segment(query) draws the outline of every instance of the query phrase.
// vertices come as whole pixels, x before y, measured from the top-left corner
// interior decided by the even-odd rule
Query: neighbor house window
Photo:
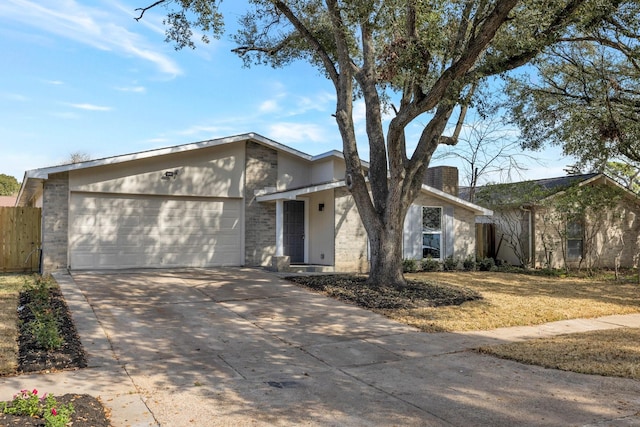
[[[441,259],[442,228],[442,207],[422,207],[422,236],[423,258],[428,258]]]
[[[583,225],[581,221],[576,220],[572,220],[567,223],[567,259],[571,261],[576,261],[580,260],[583,256],[583,238],[584,234]]]

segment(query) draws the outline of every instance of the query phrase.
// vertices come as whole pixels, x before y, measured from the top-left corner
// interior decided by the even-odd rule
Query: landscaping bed
[[[405,309],[410,309],[418,307],[437,307],[455,305],[460,305],[468,301],[482,300],[480,293],[464,287],[419,281],[408,280],[406,286],[401,288],[378,286],[374,286],[367,283],[366,277],[353,275],[316,275],[314,276],[291,276],[286,279],[305,287],[343,301],[353,303],[361,307],[374,310]]]
[[[37,319],[31,308],[32,298],[30,292],[20,292],[18,311],[19,321],[21,325],[19,339],[18,373],[45,371],[52,371],[79,368],[85,368],[87,364],[86,356],[67,306],[58,286],[54,286],[49,289],[49,309],[55,312],[58,322],[58,329],[62,343],[59,348],[45,349],[40,346],[29,325]]]
[[[17,374],[39,372],[53,372],[63,370],[86,368],[87,364],[86,355],[78,335],[70,313],[58,286],[53,282],[36,276],[34,285],[28,284],[25,290],[20,293],[17,310],[19,323]],[[72,427],[110,427],[107,413],[101,402],[96,397],[85,394],[65,394],[54,398],[60,406],[72,403],[74,410],[70,417]],[[46,420],[40,416],[14,415],[0,412],[0,426],[13,427],[46,426]],[[16,393],[19,397],[23,393],[16,389]],[[0,402],[0,408],[5,406]]]

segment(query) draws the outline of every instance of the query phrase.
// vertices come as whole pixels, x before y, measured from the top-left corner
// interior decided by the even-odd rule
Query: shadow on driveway
[[[510,425],[632,425],[640,423],[640,385],[638,381],[570,373],[519,364],[467,351],[480,345],[501,342],[500,338],[449,333],[427,334],[367,311],[305,290],[259,269],[226,268],[220,269],[153,270],[122,272],[75,272],[72,277],[97,316],[100,330],[79,329],[84,341],[106,334],[110,348],[90,346],[89,364],[97,369],[115,362],[123,367],[158,422],[164,426],[201,425],[378,425],[427,426]]]

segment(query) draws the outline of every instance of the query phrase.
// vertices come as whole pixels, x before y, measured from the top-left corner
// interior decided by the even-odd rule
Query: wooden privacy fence
[[[38,272],[40,260],[41,230],[41,209],[29,207],[0,207],[0,272]]]

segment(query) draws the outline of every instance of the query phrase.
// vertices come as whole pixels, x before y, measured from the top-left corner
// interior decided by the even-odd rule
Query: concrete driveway
[[[606,426],[640,425],[640,382],[549,370],[484,356],[469,350],[479,345],[548,333],[625,325],[625,318],[602,319],[597,323],[564,322],[542,328],[523,328],[474,334],[426,334],[367,311],[308,292],[260,269],[231,269],[78,273],[59,279],[77,321],[82,339],[90,354],[90,369],[63,374],[71,386],[87,380],[113,411],[115,425],[209,426],[246,425],[397,426],[543,425],[556,426],[583,425]]]

